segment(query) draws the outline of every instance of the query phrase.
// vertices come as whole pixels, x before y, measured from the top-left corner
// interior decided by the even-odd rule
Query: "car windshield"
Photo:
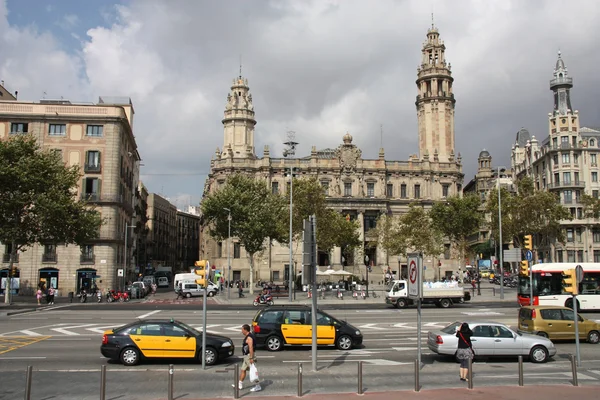
[[[194,328],[184,323],[180,322],[179,321],[179,325],[185,329],[196,335],[200,335],[202,333],[200,332]]]
[[[456,333],[458,328],[460,327],[461,323],[461,322],[456,321],[458,322],[455,322],[442,329],[441,331],[448,334],[454,334]]]

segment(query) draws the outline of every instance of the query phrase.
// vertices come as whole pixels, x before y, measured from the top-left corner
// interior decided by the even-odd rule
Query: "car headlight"
[[[360,336],[361,334],[360,330],[356,330],[355,333],[356,336]]]
[[[234,344],[232,342],[228,341],[229,342],[224,342],[221,347],[230,347]]]

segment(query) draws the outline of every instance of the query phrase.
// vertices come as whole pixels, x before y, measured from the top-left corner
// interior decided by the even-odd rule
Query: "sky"
[[[337,148],[346,132],[351,133],[366,158],[376,158],[382,141],[387,160],[404,160],[418,152],[415,81],[422,48],[432,16],[446,46],[446,60],[452,64],[456,102],[456,152],[462,154],[465,184],[476,174],[478,153],[485,148],[492,154],[494,166],[510,166],[510,151],[518,130],[525,127],[541,141],[548,136],[548,113],[552,111],[553,100],[549,85],[559,49],[575,84],[571,94],[573,107],[580,112],[581,126],[600,127],[598,26],[600,2],[596,0],[376,0],[308,0],[302,1],[232,0],[206,1],[184,0],[0,0],[0,78],[10,92],[18,91],[20,100],[38,101],[44,97],[97,102],[99,96],[130,96],[135,108],[134,132],[142,160],[141,178],[149,191],[164,195],[180,208],[199,203],[215,149],[223,147],[223,129],[221,121],[232,79],[239,74],[241,58],[243,76],[248,79],[256,114],[255,148],[259,158],[268,144],[273,158],[282,156],[287,131],[296,131],[297,157],[309,156],[311,148]]]

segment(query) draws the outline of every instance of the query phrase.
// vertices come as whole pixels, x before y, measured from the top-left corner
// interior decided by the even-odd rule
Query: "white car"
[[[530,359],[533,363],[543,363],[555,355],[557,351],[552,341],[541,336],[518,333],[501,323],[485,321],[466,321],[473,332],[471,339],[475,357],[484,356],[492,356],[505,357],[521,355]],[[427,344],[430,350],[438,354],[454,356],[458,346],[457,330],[462,323],[457,321],[437,331],[429,331]]]
[[[169,282],[167,277],[159,277],[157,280],[157,286],[160,287],[167,287],[169,286]]]

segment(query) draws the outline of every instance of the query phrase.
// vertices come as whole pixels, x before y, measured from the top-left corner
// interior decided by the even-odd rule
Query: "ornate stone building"
[[[512,146],[511,159],[513,172],[516,178],[527,176],[533,177],[535,189],[554,192],[561,203],[570,210],[573,220],[561,222],[565,231],[566,243],[554,243],[546,244],[538,243],[534,236],[534,244],[538,252],[537,257],[545,262],[600,262],[600,230],[597,220],[585,218],[581,197],[584,193],[597,198],[600,190],[598,159],[600,151],[600,129],[580,127],[579,112],[572,109],[570,91],[573,86],[573,79],[568,76],[566,65],[559,52],[550,86],[554,96],[554,107],[548,118],[548,137],[540,143],[534,136],[525,135],[517,138],[517,142]]]
[[[417,202],[426,208],[445,197],[462,194],[463,177],[461,156],[454,153],[454,115],[455,99],[453,94],[451,69],[445,58],[445,46],[436,27],[431,27],[422,48],[422,61],[418,68],[416,105],[419,128],[419,155],[411,155],[407,161],[386,160],[383,147],[376,159],[365,159],[349,133],[343,136],[341,144],[335,149],[318,149],[313,145],[310,155],[295,159],[271,157],[269,147],[265,145],[262,158],[256,155],[254,144],[255,113],[247,80],[240,76],[234,80],[229,93],[222,122],[224,126],[224,147],[216,150],[204,190],[204,195],[217,191],[232,173],[242,173],[265,180],[275,193],[288,191],[289,178],[286,178],[286,169],[295,168],[297,178],[315,178],[321,183],[330,207],[359,221],[362,246],[349,260],[344,259],[338,247],[329,254],[318,254],[319,265],[338,269],[343,268],[364,277],[366,255],[373,268],[370,280],[382,280],[385,269],[390,266],[393,271],[405,275],[406,259],[387,253],[377,243],[377,238],[370,234],[380,214],[399,215],[406,211],[411,203]],[[288,280],[289,247],[276,245],[267,248],[257,261],[253,279]],[[458,262],[452,259],[449,244],[444,254],[425,257],[425,279],[437,279],[440,275],[448,275],[458,270]],[[223,269],[227,266],[227,242],[217,243],[204,234],[201,238],[201,255]],[[243,249],[234,240],[231,249],[233,279],[249,280],[249,262]],[[293,244],[295,267],[301,266],[301,246]]]

